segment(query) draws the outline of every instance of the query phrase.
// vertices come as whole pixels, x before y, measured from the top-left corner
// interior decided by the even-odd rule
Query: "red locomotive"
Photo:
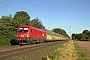
[[[14,40],[18,43],[21,44],[25,43],[26,44],[34,43],[41,42],[41,43],[46,41],[50,41],[63,40],[67,40],[69,38],[66,38],[61,35],[51,31],[52,30],[49,30],[45,29],[45,30],[34,27],[30,25],[21,25],[23,26],[19,26],[17,32],[17,38]]]
[[[17,37],[15,41],[19,43],[19,44],[22,43],[20,44],[25,43],[31,44],[30,43],[43,42],[46,40],[46,32],[44,30],[34,27],[30,25],[21,25],[23,26],[19,26],[17,32]]]

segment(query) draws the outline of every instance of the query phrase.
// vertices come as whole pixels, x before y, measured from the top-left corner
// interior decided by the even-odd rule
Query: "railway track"
[[[62,45],[67,42],[69,41],[57,41],[55,42],[51,42],[39,44],[30,45],[20,46],[16,47],[18,48],[14,47],[16,48],[12,47],[9,49],[4,50],[2,51],[1,49],[0,54],[0,60],[7,60],[13,57],[27,53],[35,50],[49,46],[55,44],[61,43],[61,45]]]

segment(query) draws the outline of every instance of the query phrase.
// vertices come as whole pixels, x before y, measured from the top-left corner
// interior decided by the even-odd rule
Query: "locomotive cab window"
[[[28,28],[19,28],[19,33],[27,33],[28,32]]]

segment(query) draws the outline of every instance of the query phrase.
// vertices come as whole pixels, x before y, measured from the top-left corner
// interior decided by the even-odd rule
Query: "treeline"
[[[69,37],[65,30],[64,29],[56,28],[52,30],[54,32],[62,35],[66,37]]]
[[[85,30],[81,33],[77,34],[73,33],[72,35],[72,39],[75,40],[86,41],[90,41],[90,31],[89,30]]]
[[[16,31],[17,29],[20,25],[29,24],[38,28],[45,29],[45,28],[42,23],[38,18],[36,18],[32,20],[30,20],[30,17],[27,12],[21,11],[17,12],[16,12],[14,16],[10,15],[6,16],[2,16],[0,19],[0,46],[3,45],[11,45],[10,42],[10,41],[15,39],[16,37]]]

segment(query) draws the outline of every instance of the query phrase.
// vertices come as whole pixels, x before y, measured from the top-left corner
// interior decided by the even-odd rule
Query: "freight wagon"
[[[16,33],[17,33],[17,38],[14,40],[19,44],[28,44],[40,42],[41,43],[48,41],[63,40],[61,39],[66,40],[66,38],[64,38],[60,35],[56,33],[46,29],[45,30],[34,27],[30,25],[21,25],[23,26],[19,26]]]

